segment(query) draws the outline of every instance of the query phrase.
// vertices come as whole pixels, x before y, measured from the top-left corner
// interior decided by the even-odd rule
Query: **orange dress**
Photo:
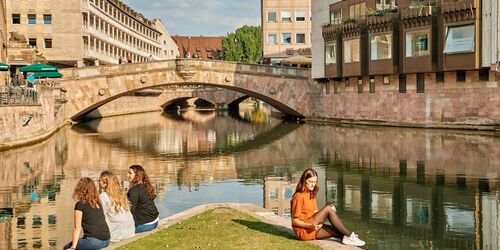
[[[302,221],[313,225],[313,214],[317,209],[317,205],[316,198],[311,198],[310,193],[308,192],[303,192],[299,193],[295,193],[291,201],[291,213],[292,219],[297,218]],[[309,229],[300,227],[292,226],[293,230],[298,240],[314,240],[317,232],[315,229]]]

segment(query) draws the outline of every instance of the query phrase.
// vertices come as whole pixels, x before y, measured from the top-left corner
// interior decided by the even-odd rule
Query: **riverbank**
[[[286,239],[285,236],[292,240],[291,244],[295,245],[307,244],[311,244],[311,247],[316,246],[325,249],[358,249],[360,248],[345,245],[333,240],[319,240],[303,242],[294,240],[293,232],[290,226],[290,220],[286,218],[277,215],[273,212],[265,209],[254,204],[228,203],[218,203],[216,204],[208,204],[200,205],[163,219],[159,223],[158,229],[147,233],[137,235],[130,239],[112,245],[105,249],[127,249],[135,242],[139,240],[147,240],[149,237],[163,229],[168,228],[174,225],[182,225],[182,222],[211,210],[215,212],[226,212],[230,209],[233,209],[257,219],[279,230],[282,234],[270,235],[273,240],[280,239]],[[188,241],[192,239],[193,235],[186,235],[176,239],[180,241],[184,240]],[[255,242],[248,241],[248,243],[243,246],[236,247],[253,248],[258,249],[260,246],[251,247]],[[247,225],[248,228],[254,230],[258,230]],[[203,220],[198,223],[202,224]],[[185,240],[181,238],[185,236]]]

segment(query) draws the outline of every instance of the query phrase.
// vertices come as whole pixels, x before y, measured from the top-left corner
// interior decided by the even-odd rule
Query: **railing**
[[[22,86],[13,87],[15,86],[0,86],[0,106],[21,105],[33,105],[38,104],[38,94],[35,88],[31,88]]]

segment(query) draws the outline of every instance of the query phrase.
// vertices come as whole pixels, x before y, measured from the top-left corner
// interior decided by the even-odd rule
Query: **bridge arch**
[[[250,65],[219,61],[192,59],[177,59],[173,60],[158,61],[134,64],[126,64],[98,67],[81,68],[61,70],[65,78],[59,81],[60,86],[67,89],[68,102],[66,106],[68,117],[73,120],[83,119],[89,112],[115,99],[132,92],[160,86],[184,86],[197,85],[227,89],[262,100],[288,116],[302,118],[307,115],[309,80],[310,71],[306,69],[287,68],[275,67],[264,65]]]

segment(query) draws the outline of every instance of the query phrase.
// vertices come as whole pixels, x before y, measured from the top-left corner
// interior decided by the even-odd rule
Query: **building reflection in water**
[[[71,128],[63,129],[48,141],[31,147],[1,152],[0,191],[0,249],[33,248],[61,248],[71,237],[73,203],[71,197],[75,183],[82,176],[97,177],[102,170],[111,170],[117,174],[125,188],[127,167],[135,163],[145,166],[160,194],[157,204],[164,217],[204,202],[253,202],[270,209],[283,216],[289,216],[290,210],[289,202],[301,173],[304,169],[312,166],[318,171],[320,190],[317,204],[334,203],[346,224],[368,241],[368,249],[415,248],[499,249],[499,225],[498,172],[500,168],[500,143],[496,137],[461,132],[352,127],[346,128],[308,124],[284,124],[272,119],[265,123],[256,124],[215,113],[186,112],[175,115],[153,113],[97,120]]]

